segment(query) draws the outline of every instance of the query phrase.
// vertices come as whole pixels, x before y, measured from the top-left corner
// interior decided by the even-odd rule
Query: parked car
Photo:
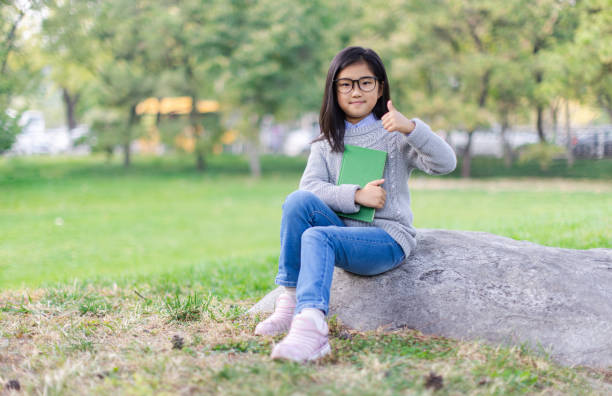
[[[608,132],[600,133],[592,133],[584,136],[574,137],[572,144],[572,152],[576,158],[594,158],[599,156],[600,145],[603,145],[603,157],[612,157],[612,131]]]

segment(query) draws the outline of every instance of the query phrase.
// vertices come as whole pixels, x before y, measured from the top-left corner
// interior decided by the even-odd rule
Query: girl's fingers
[[[392,131],[395,130],[394,125],[390,124],[384,125],[383,123],[383,127],[388,131]]]
[[[374,185],[375,186],[379,186],[384,183],[385,179],[376,179],[366,184]]]

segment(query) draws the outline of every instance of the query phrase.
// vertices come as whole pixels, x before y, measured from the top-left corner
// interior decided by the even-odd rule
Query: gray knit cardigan
[[[386,151],[387,155],[383,177],[385,181],[382,186],[387,193],[384,208],[376,210],[373,223],[367,223],[356,220],[342,218],[345,226],[376,227],[382,228],[398,242],[407,257],[416,246],[416,231],[412,224],[413,216],[410,207],[410,195],[408,187],[408,180],[413,169],[417,168],[429,174],[445,174],[453,171],[456,166],[456,157],[453,149],[424,122],[415,118],[416,127],[412,132],[406,135],[399,132],[389,132],[384,129],[380,120],[358,127],[347,129],[343,143],[379,150]],[[359,211],[359,205],[355,203],[355,193],[359,186],[350,184],[336,185],[342,158],[342,153],[331,152],[331,147],[326,140],[313,142],[306,167],[300,182],[299,188],[313,193],[334,211],[345,213],[354,213]]]

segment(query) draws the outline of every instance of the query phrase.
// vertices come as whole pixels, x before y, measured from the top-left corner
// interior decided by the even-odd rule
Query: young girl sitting
[[[379,56],[373,50],[349,46],[335,56],[328,71],[320,117],[321,136],[314,141],[298,190],[290,194],[283,205],[281,225],[281,246],[278,272],[275,283],[284,287],[284,292],[277,298],[274,314],[256,326],[255,335],[275,335],[290,330],[286,337],[272,349],[272,358],[305,361],[320,358],[331,351],[328,339],[328,329],[325,319],[328,309],[334,266],[359,275],[376,275],[399,266],[416,246],[407,181],[412,170],[417,168],[429,174],[443,174],[455,170],[456,158],[452,148],[417,117],[410,120],[395,109],[390,99],[389,86],[385,69]],[[356,184],[336,185],[345,144],[385,151],[387,156],[382,179],[371,181],[362,188]],[[338,217],[337,213],[357,213],[361,205],[377,209],[372,223]]]

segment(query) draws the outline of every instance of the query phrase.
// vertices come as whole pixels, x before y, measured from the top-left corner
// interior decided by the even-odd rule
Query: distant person
[[[390,99],[388,78],[381,59],[373,50],[360,47],[347,47],[337,54],[332,61],[327,76],[320,116],[321,136],[314,141],[298,190],[288,196],[283,206],[281,226],[281,245],[278,273],[274,282],[284,287],[284,292],[277,297],[274,314],[256,326],[255,335],[274,335],[289,331],[286,337],[273,348],[271,358],[304,361],[317,359],[331,352],[326,321],[334,266],[359,275],[377,275],[399,266],[416,246],[407,181],[412,170],[417,168],[429,174],[443,174],[455,170],[456,157],[451,147],[418,118],[408,119],[394,107]],[[373,180],[363,187],[350,184],[336,185],[345,144],[385,151],[387,156],[382,179]],[[357,213],[361,205],[377,209],[372,223],[338,217],[337,213]],[[380,293],[394,293],[392,289]]]

